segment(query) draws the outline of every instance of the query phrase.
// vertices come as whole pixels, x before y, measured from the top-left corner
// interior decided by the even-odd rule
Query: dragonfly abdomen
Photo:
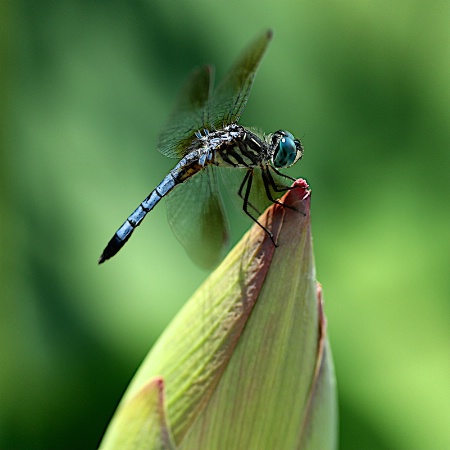
[[[199,157],[198,152],[194,151],[185,156],[163,180],[136,209],[116,232],[107,245],[99,259],[100,264],[115,255],[125,244],[131,236],[133,232],[140,224],[145,217],[159,202],[167,194],[177,185],[182,183],[204,167],[199,163]]]
[[[178,182],[171,172],[164,179],[136,209],[116,232],[105,248],[99,260],[99,265],[116,254],[124,245],[128,240],[135,229],[142,221],[145,217],[157,204],[163,197],[173,189]]]

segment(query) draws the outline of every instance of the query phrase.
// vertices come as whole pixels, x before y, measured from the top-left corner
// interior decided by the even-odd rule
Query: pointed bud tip
[[[310,189],[308,184],[306,180],[302,178],[299,178],[293,182],[291,192],[294,192],[296,196],[298,196],[302,195],[302,199],[303,199],[310,194]]]
[[[303,179],[301,178],[294,181],[290,189],[286,193],[281,200],[281,202],[291,207],[298,208],[298,204],[308,200],[311,192],[308,183]]]
[[[296,179],[293,184],[293,187],[303,188],[305,190],[309,190],[309,186],[306,180],[302,178],[298,178],[300,179]]]

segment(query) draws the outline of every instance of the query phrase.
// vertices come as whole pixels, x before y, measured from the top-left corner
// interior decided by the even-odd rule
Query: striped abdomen
[[[193,152],[181,160],[176,166],[136,209],[116,232],[107,245],[99,259],[100,264],[115,255],[124,245],[128,240],[135,229],[139,225],[145,217],[159,202],[167,194],[177,185],[196,173],[203,168],[198,162],[198,152]]]

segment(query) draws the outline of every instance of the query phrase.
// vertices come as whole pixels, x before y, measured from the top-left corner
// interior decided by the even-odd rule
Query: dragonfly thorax
[[[196,146],[199,153],[199,160],[202,165],[209,163],[221,167],[230,167],[251,168],[259,166],[269,161],[269,146],[267,142],[254,133],[240,125],[236,124],[226,125],[223,129],[213,131],[205,130],[196,132],[197,140]]]

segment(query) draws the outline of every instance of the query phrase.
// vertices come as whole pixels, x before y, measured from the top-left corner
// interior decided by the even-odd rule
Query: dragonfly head
[[[302,158],[304,149],[300,141],[294,138],[292,134],[286,131],[280,130],[272,134],[270,137],[271,163],[276,168],[288,168]]]

